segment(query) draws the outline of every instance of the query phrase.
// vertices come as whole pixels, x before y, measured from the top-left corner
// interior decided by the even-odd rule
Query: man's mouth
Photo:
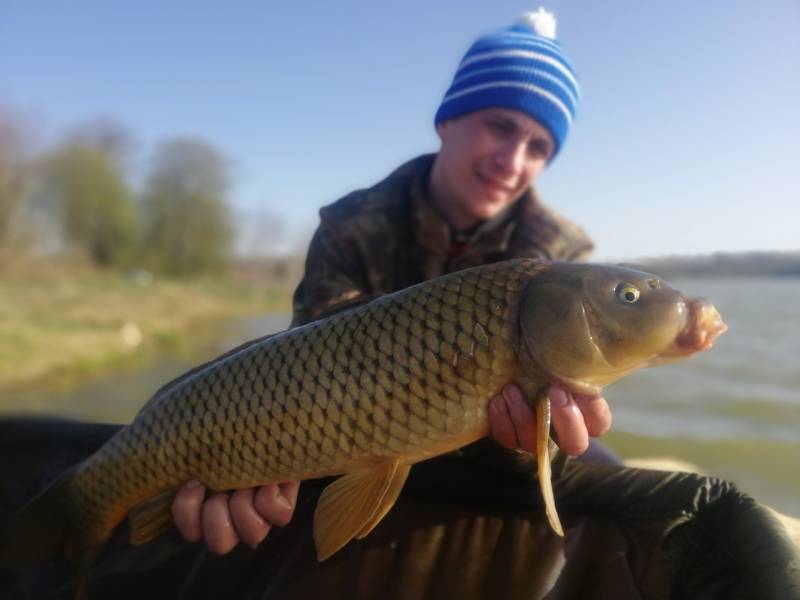
[[[484,187],[492,191],[507,194],[513,193],[514,187],[509,185],[490,176],[485,175],[478,172],[477,177]]]

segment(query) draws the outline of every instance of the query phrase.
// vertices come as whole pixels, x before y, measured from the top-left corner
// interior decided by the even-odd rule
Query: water
[[[614,429],[603,439],[624,457],[671,456],[690,461],[708,473],[736,482],[742,489],[769,505],[795,516],[800,514],[800,329],[800,279],[673,280],[674,287],[712,299],[730,328],[718,341],[714,349],[683,362],[636,373],[605,390],[614,414]],[[98,421],[128,422],[158,387],[201,362],[211,358],[247,340],[287,327],[289,315],[274,315],[256,319],[239,319],[197,334],[190,352],[157,357],[150,365],[135,371],[112,373],[70,390],[39,390],[3,399],[3,411],[57,414]]]

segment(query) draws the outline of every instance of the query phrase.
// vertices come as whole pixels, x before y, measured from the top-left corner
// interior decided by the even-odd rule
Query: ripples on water
[[[713,474],[731,479],[759,498],[797,516],[800,510],[800,358],[800,278],[778,279],[697,279],[672,281],[673,286],[691,294],[704,296],[715,304],[730,329],[717,340],[714,348],[687,361],[636,373],[607,389],[606,394],[614,410],[614,432],[607,437],[611,445],[627,454],[672,454],[691,461]]]

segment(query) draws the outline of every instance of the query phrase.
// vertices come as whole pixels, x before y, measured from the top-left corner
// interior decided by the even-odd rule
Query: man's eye
[[[528,150],[531,156],[549,158],[552,151],[549,144],[545,141],[541,140],[530,142]]]
[[[489,127],[494,131],[500,133],[505,134],[509,133],[511,129],[509,125],[502,122],[498,122],[489,122]]]

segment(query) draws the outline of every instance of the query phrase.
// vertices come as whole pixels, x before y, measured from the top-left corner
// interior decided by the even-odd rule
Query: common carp
[[[320,320],[249,343],[195,369],[159,390],[133,420],[93,455],[66,473],[24,508],[13,529],[0,538],[0,563],[31,563],[62,555],[73,557],[86,570],[121,520],[129,516],[132,544],[150,541],[172,525],[170,506],[178,487],[192,478],[215,490],[230,490],[274,482],[341,475],[320,496],[314,518],[314,535],[318,558],[324,560],[354,538],[364,538],[393,506],[414,463],[457,449],[488,434],[487,402],[510,382],[516,382],[536,409],[539,480],[551,528],[563,536],[550,481],[548,386],[555,384],[575,393],[592,394],[634,370],[679,359],[708,348],[726,328],[715,308],[705,300],[689,298],[654,275],[620,267],[517,259],[462,271],[419,284]]]

